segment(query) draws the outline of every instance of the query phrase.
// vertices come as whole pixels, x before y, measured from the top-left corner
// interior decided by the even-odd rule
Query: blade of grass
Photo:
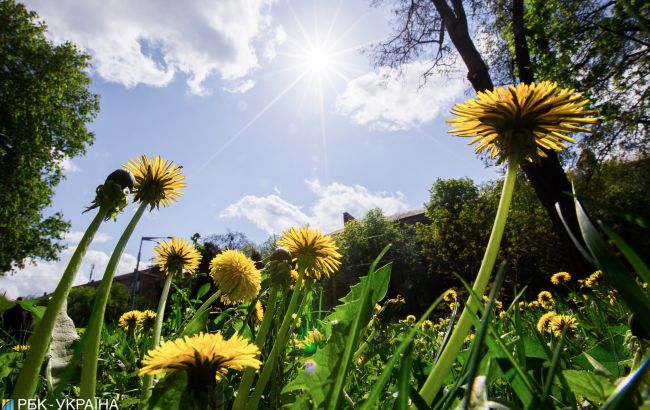
[[[650,283],[650,270],[643,260],[638,255],[627,243],[627,242],[609,227],[601,221],[597,221],[598,225],[618,248],[625,257],[636,272],[645,283]]]
[[[337,374],[332,388],[328,396],[329,400],[327,409],[334,410],[338,408],[338,403],[341,397],[348,369],[354,353],[358,346],[362,328],[360,324],[364,313],[363,309],[370,297],[370,279],[374,274],[377,266],[382,257],[387,253],[391,246],[389,243],[382,251],[372,264],[368,275],[369,279],[365,284],[361,298],[360,308],[358,313],[355,318],[350,331],[350,335],[347,339],[341,362],[340,368]]]
[[[574,396],[567,381],[562,372],[558,372],[557,376],[560,381],[562,385],[563,391],[567,393],[569,403],[572,409],[577,409],[577,404]],[[549,360],[552,360],[553,352],[549,348],[546,341],[542,336],[536,329],[533,324],[530,324],[530,332],[536,336],[540,344],[543,349]]]
[[[631,397],[636,391],[644,380],[650,366],[650,357],[644,361],[642,365],[624,379],[610,396],[602,408],[604,410],[616,410],[621,409],[636,408],[636,405]]]
[[[559,364],[560,366],[561,353],[564,346],[564,339],[566,332],[568,328],[564,328],[555,347],[552,360],[551,365],[544,384],[543,395],[544,399],[548,398],[554,377],[558,372]]]
[[[426,403],[417,390],[413,387],[411,387],[409,393],[410,391],[410,397],[413,403],[413,404],[417,410],[430,410],[431,408]]]
[[[555,203],[556,210],[564,227],[566,232],[578,250],[585,259],[592,265],[596,266],[596,262],[590,252],[584,247],[584,243],[579,239],[575,236],[573,232],[564,218],[559,202]]]
[[[474,383],[479,367],[481,360],[483,357],[481,353],[489,325],[490,327],[489,321],[496,297],[503,283],[506,269],[506,261],[503,261],[500,265],[492,287],[487,305],[483,314],[480,327],[478,331],[477,337],[473,345],[473,349],[471,357],[468,375],[468,387],[465,394],[463,402],[463,409],[467,409],[469,408],[472,391],[474,387]]]
[[[379,399],[384,386],[389,382],[391,376],[392,370],[400,356],[405,350],[417,332],[420,325],[442,301],[442,296],[439,296],[422,316],[418,322],[411,328],[391,357],[385,365],[383,370],[377,381],[373,386],[367,398],[361,406],[359,410],[366,410],[373,409],[375,404]]]
[[[613,287],[617,289],[621,296],[628,306],[638,317],[642,326],[649,335],[650,333],[650,301],[645,293],[629,273],[621,260],[616,256],[611,248],[603,238],[592,223],[579,201],[576,198],[575,202],[577,218],[584,238],[588,248],[595,259],[599,268],[603,271],[605,278]]]
[[[460,303],[459,299],[455,299],[454,304],[454,309],[450,318],[450,322],[440,347],[437,352],[433,362],[433,366],[437,363],[441,355],[449,341],[455,325],[458,316]]]
[[[204,329],[209,315],[209,311],[208,310],[221,294],[221,290],[217,290],[208,298],[194,314],[187,324],[184,327],[184,329],[180,336],[191,336],[203,329]]]
[[[407,410],[409,407],[409,398],[410,382],[412,363],[412,343],[409,343],[401,356],[400,365],[398,372],[397,389],[396,410]]]

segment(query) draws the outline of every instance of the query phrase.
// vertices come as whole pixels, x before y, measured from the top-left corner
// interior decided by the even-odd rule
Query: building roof
[[[429,221],[425,213],[425,208],[417,208],[417,209],[386,216],[386,219],[404,224],[414,224],[419,222],[423,223],[427,223]],[[347,212],[343,213],[344,224],[350,220],[354,220],[355,218]],[[335,230],[329,233],[329,235],[335,235],[339,234],[343,232],[344,228]]]

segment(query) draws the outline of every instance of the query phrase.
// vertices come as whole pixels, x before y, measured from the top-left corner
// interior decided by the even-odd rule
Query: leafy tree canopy
[[[526,39],[530,57],[530,68],[536,80],[551,80],[576,89],[589,97],[602,119],[593,134],[583,140],[583,145],[589,147],[601,159],[608,155],[627,156],[648,153],[650,149],[650,108],[648,104],[650,96],[650,4],[646,2],[589,0],[534,0],[523,2],[522,37]],[[512,0],[494,0],[487,2],[490,12],[483,15],[480,27],[487,51],[486,55],[496,84],[515,83],[519,72],[515,59],[515,41],[512,14]]]
[[[382,263],[393,263],[389,296],[394,296],[399,293],[406,297],[410,307],[425,307],[429,294],[420,292],[426,289],[417,285],[426,281],[426,270],[423,266],[413,227],[402,225],[385,217],[380,209],[375,209],[368,212],[364,218],[359,220],[352,220],[346,223],[343,232],[335,236],[335,241],[343,256],[342,267],[335,276],[336,284],[336,295],[340,297],[347,293],[348,287],[358,282],[358,278],[367,274],[369,267],[386,245],[393,244],[382,260]]]
[[[95,136],[85,127],[97,114],[99,107],[99,97],[88,90],[90,79],[86,73],[89,57],[70,43],[54,45],[45,38],[46,27],[34,13],[12,0],[0,0],[0,176],[0,254],[0,273],[24,266],[26,258],[55,259],[62,246],[58,241],[69,227],[61,212],[45,217],[43,212],[51,203],[54,188],[63,178],[62,163],[68,158],[83,154]]]

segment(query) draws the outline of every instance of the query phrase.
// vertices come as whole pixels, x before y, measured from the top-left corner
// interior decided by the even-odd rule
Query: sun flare
[[[329,48],[325,46],[314,46],[307,49],[301,59],[302,59],[306,69],[315,74],[321,75],[329,73],[336,65],[336,57],[334,52]]]

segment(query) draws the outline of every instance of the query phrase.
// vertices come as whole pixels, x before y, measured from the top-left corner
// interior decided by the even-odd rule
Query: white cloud
[[[252,222],[261,229],[270,234],[279,233],[292,226],[298,226],[303,225],[309,222],[309,218],[296,206],[284,200],[276,195],[270,195],[263,197],[258,197],[249,195],[230,205],[218,216],[222,218],[244,217]]]
[[[242,94],[253,88],[255,84],[255,81],[251,79],[245,79],[241,80],[235,80],[230,82],[225,86],[222,89],[225,91],[233,93]]]
[[[62,252],[60,261],[38,261],[34,264],[29,264],[23,269],[13,274],[8,274],[0,277],[0,293],[3,293],[12,300],[20,296],[41,296],[45,293],[50,293],[55,289],[76,247],[70,247]],[[93,271],[92,279],[96,281],[102,278],[110,256],[104,252],[89,249],[84,258],[74,281],[74,286],[89,282],[90,272]],[[121,258],[116,269],[116,275],[131,272],[135,269],[136,259],[133,255],[124,253]]]
[[[70,159],[71,158],[66,157],[60,162],[60,164],[62,169],[65,173],[69,173],[78,172],[82,170]]]
[[[309,180],[305,182],[317,199],[315,203],[310,209],[308,214],[302,211],[300,207],[290,203],[276,195],[271,195],[260,197],[249,195],[230,205],[218,216],[222,218],[244,217],[269,234],[277,234],[290,227],[309,224],[326,232],[332,231],[342,227],[343,222],[342,217],[343,212],[348,212],[357,217],[362,217],[370,210],[374,208],[380,208],[388,215],[407,210],[409,206],[403,193],[372,192],[360,185],[351,186],[336,182],[323,187],[318,180]]]
[[[203,84],[209,76],[217,74],[225,81],[241,79],[258,66],[258,53],[271,57],[276,54],[272,51],[278,42],[278,28],[273,26],[270,15],[271,6],[275,0],[223,0],[207,2],[198,0],[180,1],[166,1],[144,0],[134,1],[62,0],[51,2],[28,0],[28,6],[35,9],[48,25],[48,33],[54,41],[59,42],[70,40],[93,55],[92,67],[103,79],[130,87],[140,84],[160,87],[169,84],[177,73],[185,73],[190,92],[201,95],[210,94]]]
[[[75,245],[79,243],[83,236],[84,232],[80,231],[71,231],[66,234],[64,239],[71,245]],[[104,243],[112,239],[112,237],[102,232],[97,232],[94,237],[92,243]]]
[[[423,124],[432,121],[461,96],[467,86],[461,78],[453,78],[444,74],[431,75],[424,84],[421,76],[431,67],[427,61],[417,61],[412,63],[403,65],[401,72],[385,67],[380,67],[379,71],[366,73],[348,82],[346,90],[337,97],[337,108],[338,112],[353,119],[356,123],[376,129],[393,131],[419,127]]]

